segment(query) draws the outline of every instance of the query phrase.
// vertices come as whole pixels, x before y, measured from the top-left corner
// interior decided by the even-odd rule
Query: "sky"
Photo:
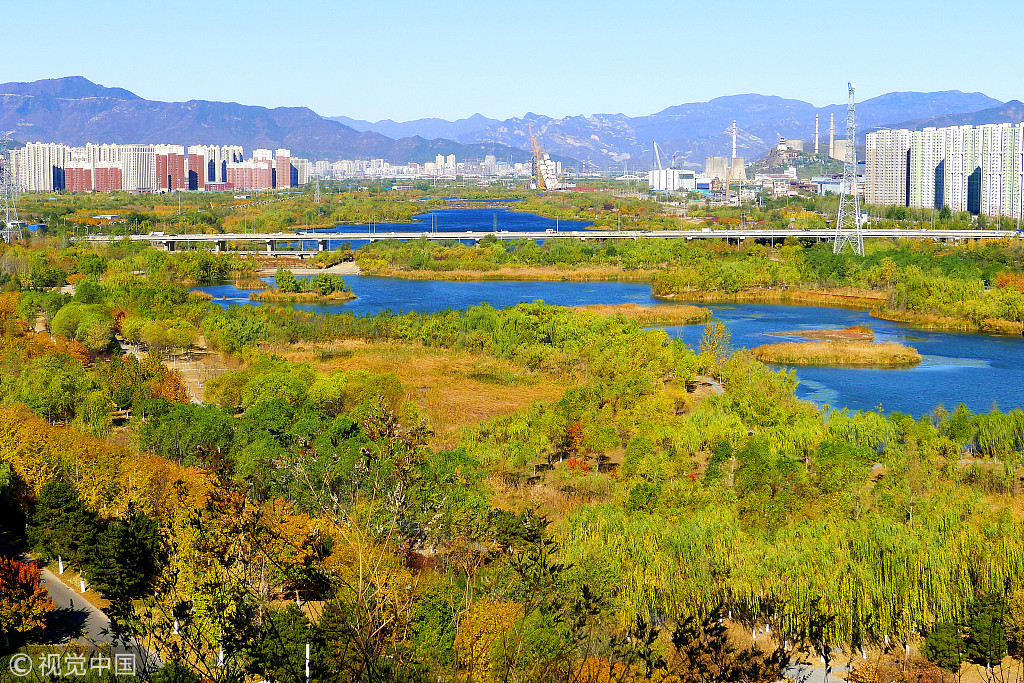
[[[649,114],[677,104],[751,92],[809,101],[817,106],[845,102],[847,81],[856,82],[858,101],[893,91],[976,90],[1001,100],[1024,99],[1024,80],[1019,59],[1020,0],[948,0],[748,1],[686,0],[634,2],[555,0],[397,1],[223,0],[160,2],[111,0],[10,2],[0,13],[4,25],[0,83],[79,75],[106,86],[125,88],[147,99],[170,101],[205,99],[266,106],[307,106],[322,115],[369,119],[461,118],[477,112],[501,119],[533,112],[556,117],[597,113]]]

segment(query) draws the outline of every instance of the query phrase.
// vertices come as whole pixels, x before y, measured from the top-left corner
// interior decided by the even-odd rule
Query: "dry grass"
[[[813,341],[811,342],[784,342],[759,346],[752,350],[753,355],[761,362],[791,365],[847,367],[881,367],[888,368],[907,367],[919,364],[922,356],[914,349],[897,343],[873,343],[861,341]]]
[[[268,303],[303,304],[328,304],[339,303],[357,298],[354,293],[346,291],[335,291],[323,296],[317,292],[283,292],[277,289],[268,289],[268,290],[250,293],[249,300]]]
[[[711,302],[729,301],[734,302],[752,302],[806,304],[821,304],[837,307],[863,308],[877,306],[887,300],[886,294],[877,291],[846,288],[820,290],[816,289],[768,288],[760,289],[743,290],[736,292],[706,291],[690,291],[659,297],[668,300]]]
[[[420,280],[470,281],[489,280],[587,281],[613,281],[646,282],[651,281],[656,271],[650,270],[627,270],[617,267],[597,267],[563,268],[547,266],[538,267],[528,266],[517,267],[507,266],[498,269],[490,270],[479,270],[457,269],[441,271],[427,270],[419,270],[413,271],[389,268],[365,268],[362,272],[369,275]]]
[[[812,340],[827,341],[874,341],[874,334],[871,328],[861,325],[857,325],[839,329],[801,330],[767,333],[773,336],[796,336]]]
[[[686,304],[665,304],[654,306],[649,306],[632,303],[626,303],[617,305],[603,304],[596,304],[576,307],[580,310],[588,311],[603,316],[610,316],[621,315],[627,319],[634,320],[645,326],[662,325],[683,325],[703,323],[710,319],[711,313],[710,309]]]
[[[978,323],[972,319],[906,311],[899,311],[881,308],[871,310],[870,315],[880,319],[909,324],[926,329],[932,329],[971,332],[983,332],[995,334],[1012,335],[1018,336],[1024,334],[1024,323],[993,318],[987,318]]]
[[[437,448],[455,448],[462,430],[468,426],[517,411],[537,401],[556,401],[564,392],[566,385],[552,377],[522,369],[507,361],[459,350],[448,350],[393,343],[370,343],[346,340],[325,344],[298,345],[277,353],[290,360],[308,362],[320,370],[344,369],[395,375],[405,388],[406,395],[427,417],[433,430],[431,445]]]

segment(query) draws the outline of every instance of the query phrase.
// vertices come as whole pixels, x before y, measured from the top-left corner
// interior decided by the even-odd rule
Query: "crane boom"
[[[544,174],[542,173],[541,166],[540,150],[535,136],[532,131],[532,122],[528,126],[532,145],[534,173],[537,181],[537,188],[541,190],[545,190]]]

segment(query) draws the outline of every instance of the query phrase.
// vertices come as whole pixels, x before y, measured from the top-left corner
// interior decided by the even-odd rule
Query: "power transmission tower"
[[[0,154],[0,161],[2,165],[0,169],[0,211],[3,215],[4,224],[0,236],[4,242],[9,244],[14,241],[19,241],[23,239],[23,235],[17,213],[16,204],[16,186],[11,167],[11,159],[10,154],[6,149],[9,138],[6,132],[0,135],[0,142],[6,154]]]
[[[855,84],[848,83],[849,99],[847,117],[847,134],[844,153],[844,169],[842,191],[836,225],[836,232],[834,242],[834,254],[841,254],[848,243],[857,255],[863,256],[864,252],[861,213],[857,184],[856,124],[855,119]]]
[[[321,190],[320,177],[316,175],[315,182],[315,203],[320,205],[321,201]]]

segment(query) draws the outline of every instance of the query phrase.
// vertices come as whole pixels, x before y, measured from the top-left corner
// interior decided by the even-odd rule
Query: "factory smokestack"
[[[814,152],[816,155],[819,154],[819,117],[816,113],[815,120],[815,124],[814,147]]]
[[[830,137],[829,146],[829,154],[830,158],[835,158],[834,135],[834,112],[830,116],[830,129],[829,133]]]
[[[732,158],[737,158],[737,127],[736,120],[734,120],[732,126]]]

